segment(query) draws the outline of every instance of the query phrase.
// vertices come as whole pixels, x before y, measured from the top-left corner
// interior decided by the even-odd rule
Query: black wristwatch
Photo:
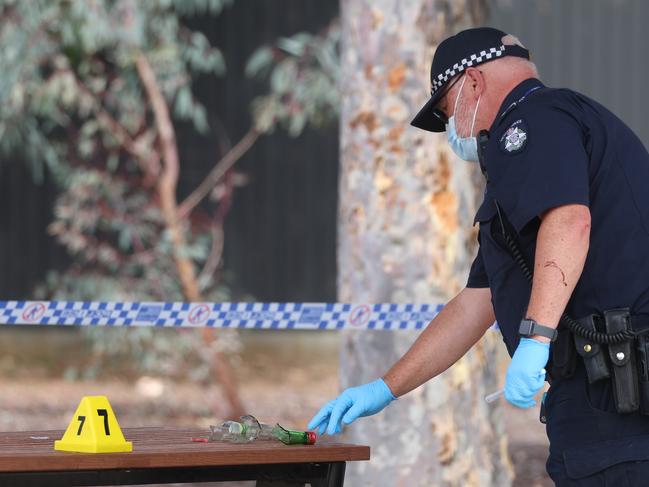
[[[553,342],[557,339],[558,333],[556,329],[554,328],[542,325],[532,319],[526,318],[521,321],[519,328],[519,335],[526,337],[531,337],[535,335],[547,337]]]

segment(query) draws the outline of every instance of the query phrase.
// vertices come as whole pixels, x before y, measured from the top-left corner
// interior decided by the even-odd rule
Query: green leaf
[[[119,233],[118,244],[119,248],[123,251],[127,251],[131,249],[131,245],[132,237],[131,231],[129,227],[124,227]]]
[[[273,92],[282,94],[291,91],[296,77],[297,69],[296,62],[292,59],[288,58],[281,62],[273,71],[271,75],[270,82],[271,89]]]
[[[266,46],[256,50],[251,56],[248,61],[245,68],[245,73],[247,77],[253,77],[265,74],[271,65],[274,58],[272,48]]]
[[[200,105],[195,105],[192,114],[192,120],[195,128],[202,134],[207,134],[209,131],[209,124],[208,124],[206,111],[204,107]]]
[[[188,86],[184,86],[178,90],[174,106],[174,113],[179,117],[185,119],[190,118],[193,106],[192,96],[190,88]]]
[[[287,38],[280,38],[277,42],[278,47],[291,55],[295,57],[300,57],[304,55],[308,44],[312,40],[313,36],[307,33],[298,33],[291,37]]]
[[[288,132],[292,137],[296,137],[301,134],[308,120],[307,114],[303,110],[294,114],[289,120],[289,125]]]

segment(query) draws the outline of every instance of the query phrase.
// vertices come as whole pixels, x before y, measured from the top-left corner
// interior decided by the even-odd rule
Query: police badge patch
[[[525,146],[528,140],[527,129],[523,120],[519,119],[512,124],[509,127],[500,138],[500,147],[505,153],[514,154],[520,152]]]

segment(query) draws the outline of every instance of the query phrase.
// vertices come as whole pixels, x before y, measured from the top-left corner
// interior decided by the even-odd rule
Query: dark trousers
[[[588,384],[582,360],[578,358],[578,367],[571,379],[554,378],[545,401],[547,422],[546,429],[550,443],[550,453],[545,467],[557,487],[632,487],[649,486],[649,416],[638,413],[618,414],[615,410],[610,380],[603,380],[592,385]]]

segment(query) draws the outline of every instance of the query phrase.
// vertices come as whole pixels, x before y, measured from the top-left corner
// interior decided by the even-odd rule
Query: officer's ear
[[[470,92],[476,101],[482,94],[483,94],[486,88],[486,84],[484,76],[484,72],[476,68],[467,68],[466,73],[467,79],[466,83],[469,87]]]

